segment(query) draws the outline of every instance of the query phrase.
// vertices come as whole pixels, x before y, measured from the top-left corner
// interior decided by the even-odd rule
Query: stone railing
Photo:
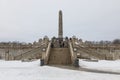
[[[48,60],[50,55],[51,46],[51,42],[49,42],[47,49],[45,53],[43,53],[43,56],[42,54],[44,61],[45,59],[45,64],[48,64]]]
[[[77,59],[77,55],[74,53],[72,45],[70,41],[68,42],[69,46],[69,49],[70,51],[72,64],[74,64],[75,59]]]

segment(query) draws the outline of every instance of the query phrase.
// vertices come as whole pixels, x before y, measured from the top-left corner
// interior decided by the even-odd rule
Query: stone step
[[[57,64],[57,65],[61,64],[66,65],[67,64],[71,64],[71,58],[70,53],[68,48],[51,48],[51,50],[49,58],[49,64]]]
[[[94,51],[95,50],[91,50],[87,48],[79,47],[79,52],[82,54],[79,56],[83,57],[81,56],[85,57],[84,55],[86,54],[86,58],[89,58],[91,55],[92,58],[101,59],[105,59],[105,55],[99,53]]]
[[[41,49],[40,48],[36,48],[31,50],[27,52],[26,52],[14,57],[15,60],[28,59],[38,58],[36,57],[40,58],[42,56],[41,53]]]

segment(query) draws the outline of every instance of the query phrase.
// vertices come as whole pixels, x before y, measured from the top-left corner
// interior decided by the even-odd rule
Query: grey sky
[[[63,11],[63,15],[64,31],[64,36],[66,36],[70,37],[74,35],[75,35],[79,38],[81,38],[84,40],[96,40],[94,41],[101,40],[112,40],[116,38],[120,38],[120,0],[0,0],[0,41],[18,41],[33,42],[33,41],[43,37],[46,35],[49,37],[56,36],[57,38],[58,28],[58,11],[61,10]]]

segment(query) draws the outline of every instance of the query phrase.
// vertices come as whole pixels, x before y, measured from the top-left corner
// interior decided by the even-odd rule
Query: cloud
[[[43,37],[43,36],[48,35],[49,37],[56,36],[57,36],[58,28],[58,11],[61,10],[63,11],[64,35],[65,36],[69,36],[75,35],[79,37],[79,38],[83,38],[85,40],[112,40],[115,38],[119,38],[120,32],[119,33],[120,28],[119,25],[120,27],[119,21],[120,23],[120,15],[119,17],[120,11],[120,4],[119,6],[120,1],[118,0],[74,0],[76,1],[70,0],[0,0],[0,41],[8,41],[13,40],[30,42]]]

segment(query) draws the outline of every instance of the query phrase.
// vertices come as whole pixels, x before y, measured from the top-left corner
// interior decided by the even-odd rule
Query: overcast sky
[[[93,41],[93,40],[97,41],[102,40],[112,40],[116,38],[120,38],[120,0],[0,0],[0,41],[13,41],[28,42],[32,42],[39,39],[39,38],[43,38],[46,34],[49,37],[57,36],[58,32],[58,11],[61,10],[62,10],[63,14],[63,18],[64,36],[70,37],[74,35],[79,38],[81,38],[84,40],[89,40]]]

